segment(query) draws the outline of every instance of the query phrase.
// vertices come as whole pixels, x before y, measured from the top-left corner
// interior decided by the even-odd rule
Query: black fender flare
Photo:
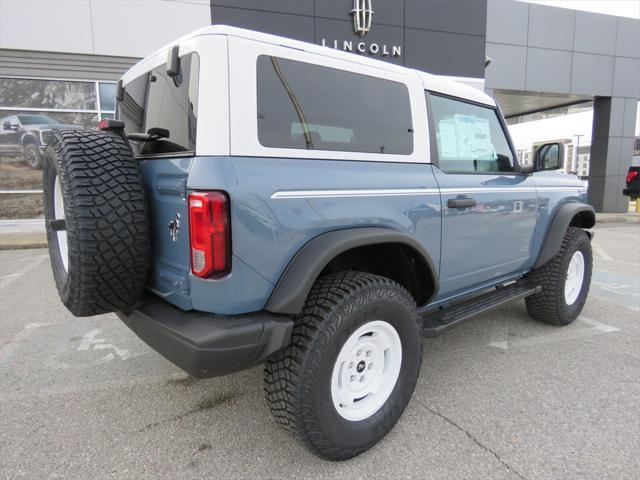
[[[338,255],[353,248],[369,245],[395,243],[405,245],[415,250],[425,261],[431,273],[433,292],[438,292],[438,280],[437,271],[431,257],[422,245],[411,235],[387,228],[375,227],[356,227],[327,232],[319,235],[307,242],[295,255],[285,269],[277,283],[264,309],[272,313],[291,314],[297,314],[301,312],[307,297],[314,283],[326,265]]]
[[[563,204],[558,210],[551,221],[539,254],[533,268],[540,268],[548,262],[559,252],[565,235],[574,218],[578,217],[579,221],[574,225],[581,228],[592,228],[595,224],[595,210],[591,205],[575,202]]]

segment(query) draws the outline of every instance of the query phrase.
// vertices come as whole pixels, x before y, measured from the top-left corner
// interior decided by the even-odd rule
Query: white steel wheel
[[[585,261],[584,256],[580,250],[574,252],[573,256],[572,256],[567,269],[564,292],[566,305],[573,305],[577,300],[583,285],[585,273]]]
[[[360,421],[369,418],[383,406],[393,391],[398,379],[402,363],[402,346],[400,338],[395,328],[387,322],[376,320],[364,324],[350,336],[341,349],[334,366],[331,379],[331,394],[334,407],[341,417],[350,421]]]
[[[61,186],[58,175],[56,175],[54,186],[54,198],[53,198],[55,218],[57,220],[65,219],[64,203]],[[69,260],[68,251],[67,234],[66,229],[56,231],[58,247],[63,267],[66,273],[68,270],[68,264]]]

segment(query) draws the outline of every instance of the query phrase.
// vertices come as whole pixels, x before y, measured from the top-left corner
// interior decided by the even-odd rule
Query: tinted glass
[[[413,136],[408,89],[403,84],[373,77],[295,61],[261,55],[257,62],[257,89],[258,133],[260,144],[269,147],[345,151],[391,154],[410,154],[413,150]]]
[[[7,106],[25,108],[93,110],[97,109],[95,83],[89,82],[7,78],[0,78],[0,106]]]
[[[513,156],[495,109],[480,106],[431,94],[430,98],[432,130],[437,142],[437,152],[439,166],[443,171],[452,172],[512,172],[514,168]]]
[[[165,64],[127,84],[123,101],[118,103],[118,117],[125,122],[125,133],[146,133],[153,128],[161,128],[169,131],[169,137],[152,142],[133,143],[134,150],[140,154],[168,153],[195,150],[197,118],[197,103],[199,76],[199,57],[194,53],[180,57],[180,75],[174,78],[167,75]]]

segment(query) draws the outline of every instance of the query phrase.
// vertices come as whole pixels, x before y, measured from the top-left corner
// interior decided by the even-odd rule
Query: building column
[[[618,213],[628,212],[629,198],[622,195],[622,191],[625,186],[625,178],[632,161],[632,157],[637,107],[637,99],[633,98],[611,97],[596,97],[594,101],[594,107],[590,161],[588,194],[589,202],[593,205],[597,212]]]

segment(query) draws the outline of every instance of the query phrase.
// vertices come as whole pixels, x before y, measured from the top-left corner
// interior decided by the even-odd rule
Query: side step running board
[[[521,299],[541,291],[541,287],[529,284],[522,280],[505,287],[498,287],[493,290],[483,294],[450,306],[428,311],[423,313],[423,337],[436,337],[457,326],[476,315],[485,312],[498,306],[512,301]]]

